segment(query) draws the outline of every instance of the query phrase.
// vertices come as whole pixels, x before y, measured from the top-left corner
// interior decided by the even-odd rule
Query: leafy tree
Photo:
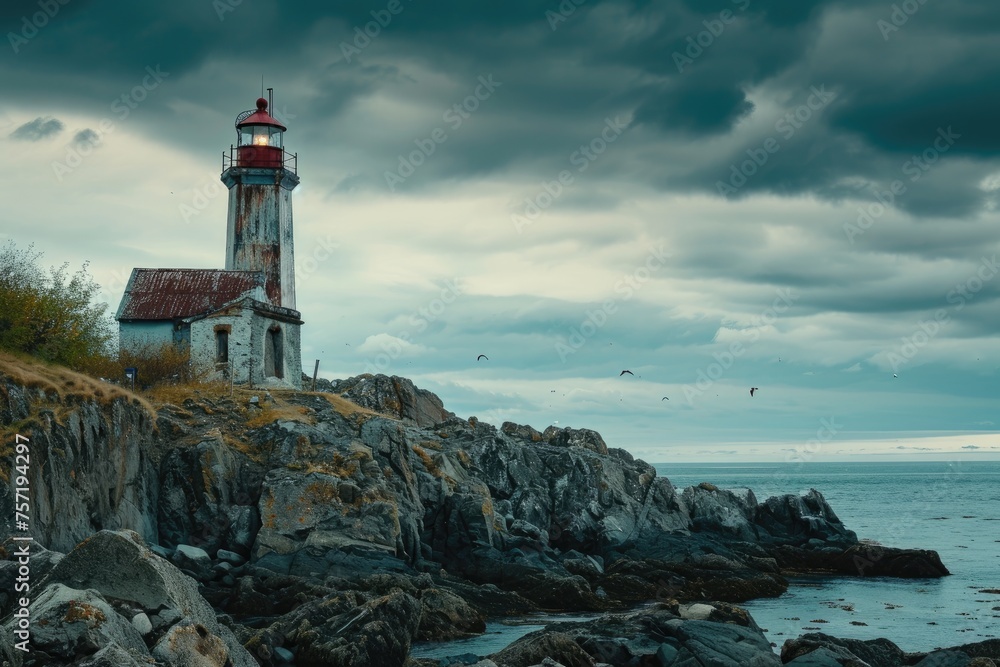
[[[69,263],[44,271],[38,263],[43,253],[34,250],[33,244],[21,250],[11,240],[0,249],[0,349],[29,354],[51,362],[74,367],[95,356],[107,353],[114,334],[111,319],[105,315],[107,304],[92,302],[100,287],[89,275],[87,261],[74,273],[69,275]]]

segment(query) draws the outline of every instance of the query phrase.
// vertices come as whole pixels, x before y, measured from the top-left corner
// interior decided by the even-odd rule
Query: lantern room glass
[[[240,145],[270,146],[280,148],[283,146],[283,131],[277,127],[266,125],[248,125],[240,128]]]

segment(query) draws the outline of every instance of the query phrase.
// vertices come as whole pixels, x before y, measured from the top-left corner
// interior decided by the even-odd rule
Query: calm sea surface
[[[681,488],[706,481],[723,488],[750,487],[760,501],[775,494],[804,493],[813,487],[822,492],[845,525],[859,535],[887,546],[935,549],[953,575],[938,580],[909,580],[882,578],[806,578],[793,580],[788,592],[780,598],[753,601],[744,604],[772,642],[780,646],[784,640],[812,631],[860,639],[887,637],[909,652],[963,644],[1000,636],[1000,462],[915,462],[911,463],[803,463],[656,464],[657,472]],[[442,657],[464,653],[487,655],[499,650],[519,637],[561,617],[549,616],[510,623],[489,623],[486,635],[458,642],[414,646],[414,657]]]
[[[880,578],[815,578],[794,580],[788,592],[780,598],[748,602],[744,605],[774,644],[810,631],[861,639],[887,637],[909,652],[963,644],[1000,636],[1000,462],[913,462],[909,463],[703,464],[657,464],[657,471],[681,488],[707,480],[723,488],[752,487],[759,501],[771,495],[806,492],[811,487],[821,491],[845,525],[861,538],[873,539],[886,546],[937,550],[952,575],[938,580],[911,580]]]

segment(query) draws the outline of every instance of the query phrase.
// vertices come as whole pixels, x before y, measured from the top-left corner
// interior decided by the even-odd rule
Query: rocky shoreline
[[[595,621],[554,624],[485,659],[469,655],[457,662],[481,667],[695,665],[988,665],[1000,658],[1000,642],[966,645],[946,654],[906,654],[887,641],[857,642],[811,633],[785,643],[780,658],[739,602],[785,592],[789,573],[836,573],[844,576],[939,577],[949,573],[934,551],[894,549],[861,542],[844,526],[819,491],[757,500],[752,491],[718,489],[709,482],[679,490],[652,468],[589,430],[504,424],[501,428],[448,413],[437,397],[402,378],[367,375],[320,385],[318,392],[259,392],[258,400],[194,392],[153,412],[138,401],[27,381],[0,372],[0,420],[6,444],[18,432],[31,439],[31,636],[28,653],[0,641],[0,663],[12,665],[310,665],[421,667],[443,664],[409,657],[413,641],[443,641],[482,633],[487,619],[545,611],[591,611],[604,614]],[[0,615],[4,637],[13,637],[18,544],[8,537],[0,552]],[[8,483],[0,487],[3,536],[13,536],[14,496]]]

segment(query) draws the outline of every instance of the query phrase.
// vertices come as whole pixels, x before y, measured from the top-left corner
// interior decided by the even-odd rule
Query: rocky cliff
[[[4,483],[0,488],[0,514],[6,534],[13,526],[14,513],[13,448],[17,432],[30,439],[30,460],[27,466],[32,535],[42,544],[56,551],[68,551],[83,539],[104,528],[130,528],[154,544],[158,539],[156,515],[158,481],[151,444],[154,439],[155,410],[147,403],[115,387],[68,371],[1,358],[7,372],[0,372],[0,425],[3,435],[0,451],[6,455],[0,470]]]
[[[784,571],[834,571],[857,575],[939,576],[948,573],[933,552],[865,551],[817,491],[758,502],[752,492],[719,490],[708,483],[680,491],[650,465],[606,444],[593,430],[548,427],[544,432],[508,422],[500,428],[446,411],[437,397],[398,377],[364,376],[321,385],[318,392],[214,393],[207,388],[176,392],[156,410],[116,388],[61,376],[43,381],[9,366],[0,375],[0,426],[7,446],[16,432],[31,438],[30,492],[31,535],[52,554],[34,557],[31,618],[66,623],[80,604],[91,614],[58,639],[34,632],[31,653],[7,651],[11,664],[129,664],[126,660],[179,664],[270,664],[403,666],[412,640],[449,638],[482,632],[485,617],[539,610],[620,610],[651,599],[671,606],[671,618],[684,619],[677,606],[713,600],[717,606],[785,591]],[[0,617],[12,613],[15,558],[0,562]],[[11,486],[0,489],[3,535],[15,533]],[[497,664],[535,664],[504,657]],[[8,450],[2,468],[9,472],[13,459]],[[132,584],[115,581],[126,571]]]

